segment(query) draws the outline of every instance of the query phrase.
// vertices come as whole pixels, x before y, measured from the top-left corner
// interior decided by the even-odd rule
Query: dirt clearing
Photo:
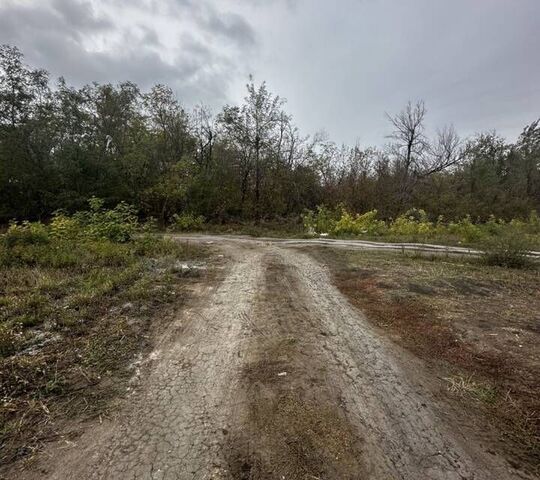
[[[78,479],[385,479],[494,479],[533,478],[513,468],[502,456],[487,452],[491,446],[469,429],[460,428],[460,421],[434,393],[433,377],[418,358],[385,338],[333,284],[330,270],[307,253],[281,245],[258,241],[223,240],[219,246],[226,259],[222,282],[204,284],[165,331],[152,354],[144,360],[139,382],[127,395],[116,416],[92,427],[71,445],[58,443],[30,470],[17,474],[19,478]]]
[[[336,284],[352,303],[359,306],[379,331],[423,359],[442,381],[442,398],[452,397],[471,414],[467,423],[477,423],[480,430],[488,424],[493,427],[492,438],[512,463],[537,472],[540,461],[540,404],[538,396],[540,389],[540,367],[539,332],[540,292],[538,270],[516,270],[484,266],[476,262],[457,258],[426,257],[319,249],[311,251],[317,258],[330,266]]]

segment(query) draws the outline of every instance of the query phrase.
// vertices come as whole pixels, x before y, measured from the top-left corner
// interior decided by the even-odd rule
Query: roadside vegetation
[[[314,254],[329,266],[339,289],[366,314],[367,318],[393,341],[403,346],[424,360],[440,380],[441,397],[457,402],[469,421],[484,427],[481,419],[487,419],[493,430],[495,442],[514,466],[538,473],[540,461],[540,404],[538,396],[540,374],[538,352],[540,337],[537,314],[540,310],[540,271],[535,263],[525,270],[488,265],[480,259],[378,252],[320,249]]]
[[[337,237],[346,237],[372,239],[379,239],[385,241],[414,242],[431,242],[447,244],[461,244],[470,246],[488,244],[493,238],[505,238],[521,236],[523,245],[532,248],[536,246],[540,247],[540,218],[534,210],[524,219],[513,219],[509,221],[491,215],[486,222],[473,222],[469,214],[464,217],[455,221],[446,221],[443,216],[439,216],[435,221],[430,220],[430,216],[422,209],[413,208],[394,219],[386,220],[380,218],[376,209],[360,214],[351,213],[343,206],[332,209],[320,205],[315,211],[306,211],[302,217],[305,230],[310,234],[325,234]]]
[[[162,227],[170,225],[177,231],[211,229],[261,231],[261,225],[291,224],[296,230],[303,212],[325,204],[331,211],[342,205],[353,216],[340,219],[339,233],[355,234],[364,228],[353,213],[377,211],[376,219],[389,223],[394,218],[393,235],[413,238],[426,232],[411,230],[408,222],[394,223],[414,207],[428,212],[430,222],[437,224],[440,216],[460,230],[444,232],[457,239],[475,240],[475,225],[488,223],[491,229],[501,218],[508,224],[515,218],[526,220],[533,210],[540,211],[540,123],[533,118],[516,139],[508,140],[489,130],[462,139],[452,126],[428,125],[428,110],[422,101],[407,103],[399,113],[388,115],[387,144],[379,146],[339,145],[320,132],[310,136],[300,132],[286,108],[286,100],[271,92],[265,83],[248,82],[245,100],[213,112],[202,105],[188,112],[181,103],[196,103],[202,99],[177,98],[171,88],[159,84],[144,92],[133,81],[116,85],[95,83],[75,88],[62,79],[54,82],[44,70],[26,65],[21,51],[12,46],[0,46],[0,225],[13,220],[47,220],[60,208],[71,214],[82,209],[93,195],[103,199],[109,209],[122,201],[135,206],[143,218],[154,217]],[[367,222],[376,236],[379,230],[377,222]]]
[[[145,225],[139,225],[133,207],[123,203],[112,209],[104,209],[102,200],[91,198],[89,210],[70,215],[57,212],[48,225],[38,222],[11,223],[5,234],[0,237],[0,426],[0,463],[6,463],[31,454],[45,441],[54,438],[60,424],[76,419],[86,419],[106,414],[109,399],[125,390],[128,377],[134,373],[126,367],[148,346],[152,329],[160,325],[165,307],[173,301],[181,301],[184,296],[183,287],[190,279],[185,267],[186,262],[203,261],[205,254],[203,248],[145,235]]]

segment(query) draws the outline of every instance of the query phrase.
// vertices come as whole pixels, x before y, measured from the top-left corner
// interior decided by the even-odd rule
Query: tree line
[[[53,86],[46,71],[26,65],[21,51],[14,46],[0,46],[0,222],[16,219],[45,219],[59,209],[71,212],[84,208],[92,196],[103,198],[108,206],[124,201],[136,206],[142,214],[167,222],[176,213],[187,212],[217,222],[295,218],[303,211],[322,204],[332,207],[342,204],[351,211],[361,212],[376,209],[383,218],[395,217],[413,207],[427,210],[433,217],[460,218],[469,213],[473,219],[486,220],[491,214],[503,218],[524,217],[540,207],[540,120],[527,125],[515,143],[510,143],[492,130],[462,140],[453,127],[442,127],[432,138],[425,133],[426,108],[423,102],[409,103],[400,113],[388,116],[388,143],[380,148],[339,145],[322,134],[302,136],[285,107],[285,100],[269,91],[266,84],[249,81],[245,100],[239,105],[227,105],[215,115],[202,104],[188,113],[169,87],[157,84],[146,93],[130,81],[116,85],[92,83],[81,88],[72,87],[61,77]]]

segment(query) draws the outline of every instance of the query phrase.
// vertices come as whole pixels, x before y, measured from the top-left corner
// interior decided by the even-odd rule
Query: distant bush
[[[515,237],[523,237],[522,241],[527,243],[531,249],[540,244],[540,219],[534,210],[527,219],[514,219],[508,222],[492,216],[485,222],[474,222],[469,214],[459,220],[449,222],[445,222],[443,217],[439,216],[435,222],[431,221],[426,211],[414,208],[409,210],[395,219],[386,222],[377,218],[377,210],[373,210],[360,214],[355,214],[348,211],[341,205],[334,209],[319,205],[315,211],[306,210],[302,216],[304,228],[310,235],[326,233],[335,236],[349,235],[360,237],[387,237],[397,241],[430,241],[448,243],[459,243],[482,246],[487,245],[495,247],[496,241],[491,241],[500,238],[502,242],[509,242],[516,243]],[[499,254],[505,248],[499,248]],[[511,247],[505,250],[512,251]]]
[[[45,244],[49,242],[49,236],[47,228],[39,222],[31,222],[25,221],[19,224],[19,223],[13,221],[9,223],[9,227],[4,237],[4,243],[6,247],[11,248],[17,245],[30,245]]]
[[[122,202],[112,209],[104,209],[102,200],[93,197],[90,201],[90,210],[78,212],[71,216],[59,211],[55,213],[49,225],[38,222],[32,222],[24,221],[20,223],[12,221],[5,235],[3,235],[2,242],[7,250],[0,251],[0,262],[4,265],[20,263],[27,264],[47,263],[54,267],[72,265],[78,263],[71,249],[63,248],[61,244],[75,240],[83,241],[92,239],[105,240],[116,243],[124,243],[130,240],[138,228],[138,221],[134,207]],[[39,248],[53,242],[53,248]],[[21,247],[32,245],[37,247],[29,250]]]
[[[510,268],[524,268],[529,266],[533,263],[528,256],[528,252],[532,249],[533,246],[528,238],[518,232],[506,232],[501,235],[492,237],[485,241],[484,252],[482,259],[485,264],[493,266],[500,266]]]
[[[462,242],[469,243],[473,243],[478,241],[484,237],[485,235],[480,226],[473,224],[469,215],[468,215],[457,222],[451,222],[447,227],[448,233],[458,236]]]
[[[304,227],[309,234],[333,233],[336,225],[342,214],[342,208],[331,209],[323,205],[317,207],[316,211],[306,210],[302,215]]]
[[[82,226],[78,220],[65,214],[65,213],[59,211],[55,212],[49,226],[51,237],[55,239],[60,239],[64,240],[77,238],[83,234]]]
[[[174,214],[172,218],[172,222],[170,226],[170,230],[175,231],[194,231],[201,230],[203,227],[206,219],[202,216],[197,216],[191,213],[183,213],[181,214]]]
[[[353,215],[345,210],[343,210],[341,217],[335,224],[331,232],[336,235],[348,234],[355,235],[382,235],[386,230],[386,225],[384,221],[376,219],[377,214],[377,210],[372,210],[362,214]]]
[[[137,211],[134,207],[124,202],[120,202],[117,206],[112,209],[103,209],[103,199],[92,197],[89,201],[90,207],[90,211],[83,211],[75,213],[72,218],[77,221],[83,230],[83,234],[90,237],[95,238],[107,239],[116,242],[126,242],[130,240],[137,229],[138,225]]]
[[[410,209],[404,214],[395,219],[389,226],[389,232],[394,235],[410,236],[411,237],[422,236],[424,237],[432,235],[435,231],[435,225],[429,221],[427,213],[421,209]]]

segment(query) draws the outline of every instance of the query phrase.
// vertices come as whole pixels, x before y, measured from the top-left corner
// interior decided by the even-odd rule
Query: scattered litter
[[[187,274],[191,272],[197,272],[207,270],[207,266],[205,264],[187,263],[176,262],[173,267],[173,270],[185,274]]]
[[[126,303],[121,306],[122,311],[126,311],[132,309],[133,307],[133,303],[129,302]]]

